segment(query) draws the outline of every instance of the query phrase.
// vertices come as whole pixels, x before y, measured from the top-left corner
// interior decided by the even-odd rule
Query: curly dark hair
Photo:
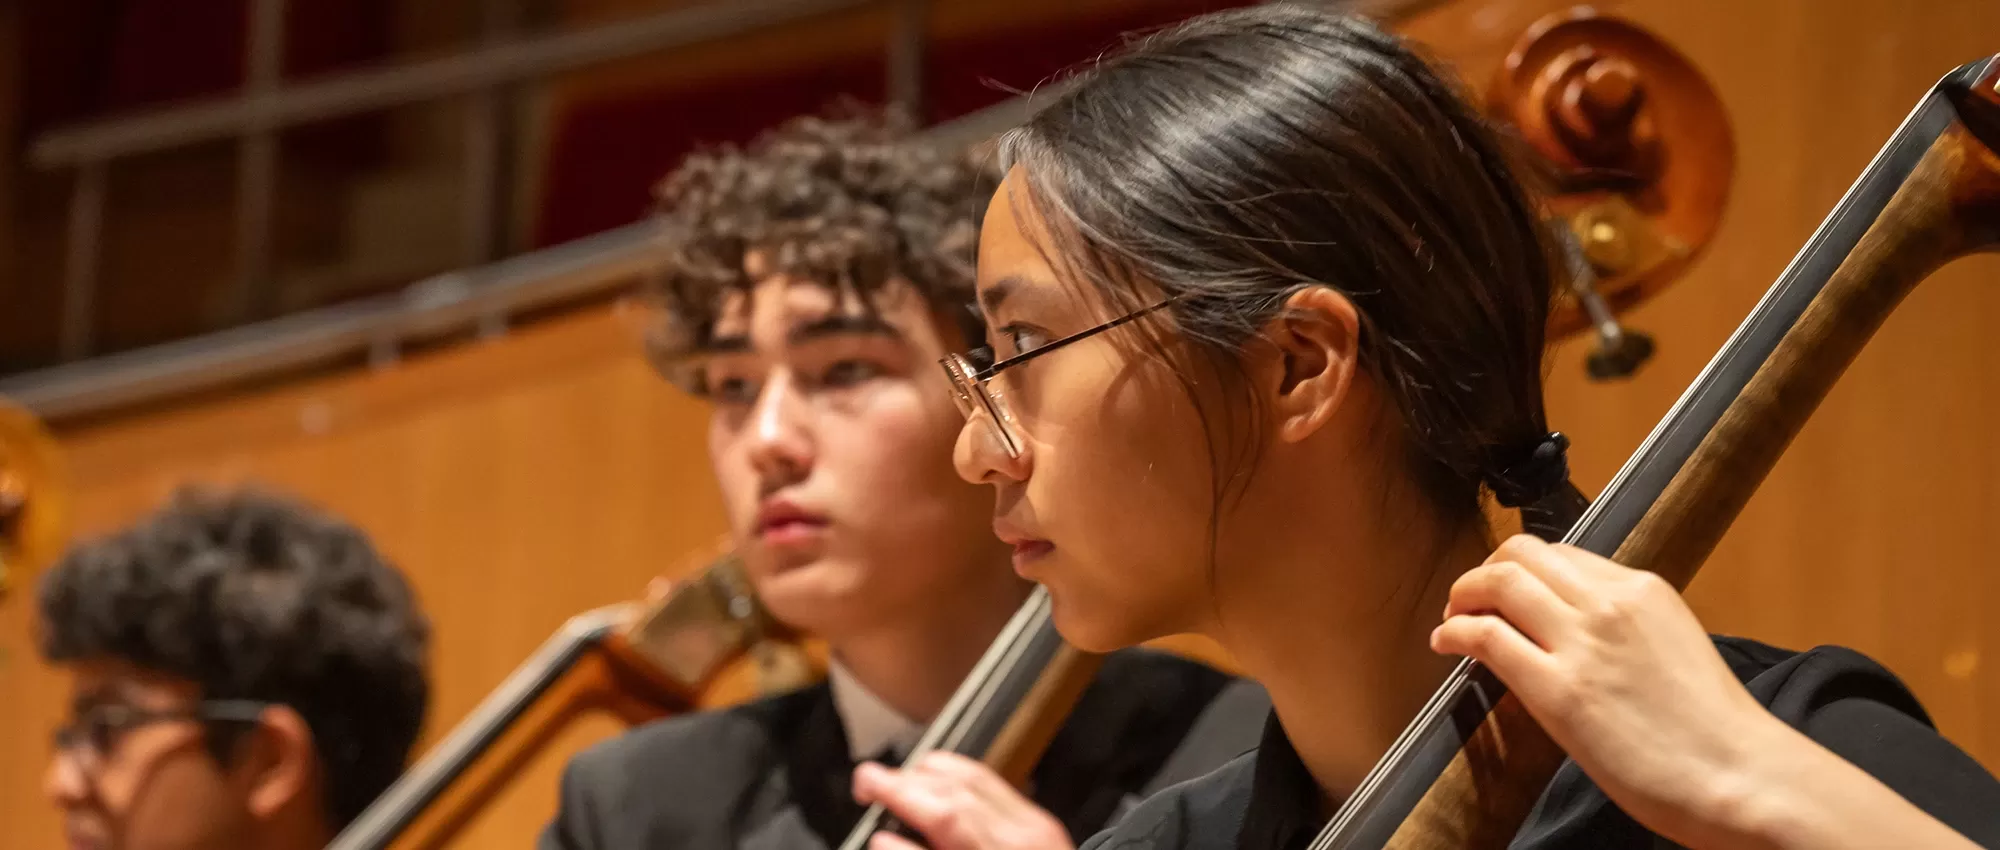
[[[764,133],[746,147],[726,146],[692,155],[656,187],[657,213],[666,253],[651,292],[664,308],[664,325],[647,341],[656,357],[671,358],[708,340],[724,296],[755,285],[745,266],[748,255],[756,251],[769,272],[820,281],[830,287],[867,294],[894,278],[906,279],[938,311],[953,318],[960,330],[977,335],[973,270],[980,223],[999,178],[988,158],[926,144],[912,135],[913,123],[900,114],[841,104],[825,114],[795,118]]]
[[[400,775],[420,727],[428,698],[425,664],[429,627],[403,577],[355,527],[281,497],[252,491],[212,493],[185,489],[155,514],[127,530],[75,548],[42,579],[39,591],[40,652],[52,662],[114,659],[195,682],[205,698],[255,700],[283,704],[295,709],[310,727],[326,777],[326,815],[336,830],[349,822]],[[234,741],[217,728],[208,743],[218,760],[227,761]]]

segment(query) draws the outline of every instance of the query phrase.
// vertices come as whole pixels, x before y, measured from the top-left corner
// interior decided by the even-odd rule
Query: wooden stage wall
[[[499,341],[467,344],[381,371],[342,375],[61,432],[76,486],[81,533],[99,533],[138,516],[183,481],[257,481],[296,492],[361,524],[411,576],[435,625],[435,697],[425,743],[442,734],[570,614],[636,595],[649,577],[722,527],[705,460],[701,413],[657,381],[639,359],[628,326],[603,307],[522,329]],[[1991,316],[2000,316],[2000,259],[1965,260],[1935,277],[1890,321],[1796,442],[1690,592],[1709,628],[1799,648],[1837,641],[1881,658],[1919,693],[1945,732],[1993,768],[2000,765],[2000,628],[1983,625],[2000,605],[2000,563],[1984,549],[1984,534],[2000,517],[2000,445],[1990,425],[2000,413],[2000,348],[1990,343]],[[1837,2],[1830,0],[1633,0],[1605,5],[1641,22],[1690,55],[1719,87],[1736,126],[1739,171],[1720,237],[1687,278],[1628,319],[1659,340],[1659,355],[1631,382],[1595,385],[1583,379],[1582,344],[1570,343],[1552,361],[1552,421],[1575,438],[1574,467],[1585,489],[1601,488],[1738,322],[1929,84],[1955,64],[2000,50],[2000,5],[1984,0]],[[0,833],[9,847],[55,844],[57,823],[38,792],[46,735],[61,713],[55,679],[37,665],[28,638],[29,596],[22,592],[0,605]],[[1482,83],[1512,36],[1552,1],[1447,5],[1410,25]],[[525,847],[552,809],[558,754],[536,769],[462,846]],[[566,748],[610,729],[586,728]]]

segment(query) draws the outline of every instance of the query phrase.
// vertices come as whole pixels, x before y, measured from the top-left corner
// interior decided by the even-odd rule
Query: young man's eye
[[[720,375],[709,378],[706,382],[706,394],[713,401],[726,404],[749,404],[754,403],[761,387],[754,381],[740,376]]]
[[[846,387],[855,385],[881,376],[884,370],[875,364],[864,360],[842,360],[833,364],[824,371],[820,381],[822,385],[832,387]]]

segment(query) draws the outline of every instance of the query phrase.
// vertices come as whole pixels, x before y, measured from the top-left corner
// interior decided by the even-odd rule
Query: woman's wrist
[[[1736,756],[1717,770],[1695,812],[1689,835],[1681,842],[1692,848],[1760,850],[1826,846],[1818,840],[1826,824],[1825,799],[1816,792],[1815,772],[1853,768],[1776,717],[1764,713],[1746,729]]]
[[[1974,848],[1969,841],[1913,805],[1875,777],[1772,716],[1760,732],[1749,737],[1741,763],[1719,775],[1701,825],[1683,843],[1693,848],[1779,850],[1888,847]]]

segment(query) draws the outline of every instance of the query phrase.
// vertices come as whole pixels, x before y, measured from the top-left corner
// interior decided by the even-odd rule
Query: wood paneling
[[[703,453],[700,414],[660,385],[637,358],[629,330],[603,308],[368,374],[343,375],[65,434],[85,532],[106,530],[145,511],[182,480],[260,480],[298,492],[361,523],[412,576],[436,624],[436,695],[426,739],[433,741],[571,613],[637,594],[648,577],[721,527]],[[1798,439],[1690,591],[1709,627],[1800,648],[1820,643],[1848,643],[1886,662],[1920,694],[1945,732],[1988,764],[2000,768],[2000,675],[1984,657],[2000,652],[2000,630],[1982,626],[1982,611],[2000,606],[2000,575],[1981,538],[2000,514],[2000,451],[1988,424],[2000,411],[2000,352],[1987,343],[1988,316],[2000,315],[2000,259],[1967,259],[1929,281],[1884,328]],[[1629,382],[1595,385],[1584,378],[1581,341],[1567,344],[1551,362],[1550,415],[1575,441],[1573,466],[1587,490],[1601,488],[1753,304],[1927,86],[1953,65],[2000,49],[2000,5],[1984,0],[1833,2],[1829,0],[1629,0],[1611,5],[1679,46],[1714,80],[1735,123],[1740,168],[1721,235],[1683,281],[1627,318],[1659,340],[1657,358]],[[26,847],[54,841],[54,820],[36,794],[44,731],[57,719],[57,693],[27,644],[27,598],[0,605],[0,729],[0,824]],[[1558,3],[1521,1],[1449,5],[1413,25],[1480,83],[1523,23]],[[556,753],[463,846],[524,846],[550,812]]]

